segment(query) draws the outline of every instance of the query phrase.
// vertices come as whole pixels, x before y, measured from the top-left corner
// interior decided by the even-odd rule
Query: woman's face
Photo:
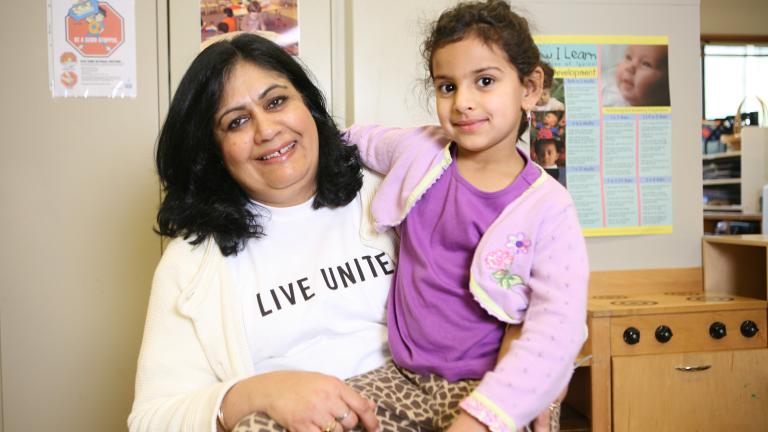
[[[264,69],[242,60],[235,66],[227,80],[214,121],[214,132],[221,149],[224,165],[234,179],[252,199],[264,204],[276,207],[285,207],[303,203],[315,194],[319,155],[319,138],[316,124],[300,93],[296,90],[287,78],[276,72]]]

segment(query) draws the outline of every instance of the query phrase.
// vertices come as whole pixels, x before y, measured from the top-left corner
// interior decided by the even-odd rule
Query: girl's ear
[[[540,98],[542,94],[544,74],[543,69],[538,65],[530,74],[523,79],[524,90],[522,104],[522,108],[527,111],[533,109],[536,103]]]

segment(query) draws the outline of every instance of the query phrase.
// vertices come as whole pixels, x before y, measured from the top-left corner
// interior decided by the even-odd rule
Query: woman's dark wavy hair
[[[428,35],[422,45],[421,53],[428,73],[429,81],[433,80],[433,56],[437,50],[451,43],[457,42],[469,36],[476,36],[488,46],[495,46],[503,51],[512,65],[516,68],[521,82],[541,64],[540,53],[532,38],[527,20],[511,10],[510,5],[502,0],[479,1],[463,2],[443,12],[428,30]],[[528,127],[528,122],[521,120],[518,132],[518,139],[523,136]],[[524,110],[522,118],[526,118]]]
[[[247,62],[285,76],[302,96],[317,126],[319,141],[319,159],[316,194],[313,203],[314,208],[344,206],[351,201],[362,186],[362,173],[356,147],[344,145],[341,134],[327,109],[323,95],[299,63],[276,44],[254,34],[242,34],[232,39],[214,43],[201,52],[187,70],[170,105],[168,114],[159,136],[156,152],[156,167],[165,196],[158,211],[156,232],[162,236],[173,237],[181,236],[195,246],[212,236],[224,256],[236,254],[243,249],[247,240],[265,235],[259,214],[254,214],[249,208],[251,200],[225,168],[219,145],[214,134],[214,115],[218,108],[224,88],[234,67],[240,62]]]

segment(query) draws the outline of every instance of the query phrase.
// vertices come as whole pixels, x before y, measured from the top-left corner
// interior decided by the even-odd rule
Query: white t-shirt
[[[360,238],[361,205],[359,197],[344,208],[312,210],[312,200],[297,206],[286,208],[265,207],[270,212],[262,221],[266,237],[249,241],[244,251],[227,258],[243,299],[244,321],[253,363],[256,374],[285,369],[310,370],[345,378],[369,371],[383,364],[388,357],[385,310],[394,264],[384,252],[362,245]]]

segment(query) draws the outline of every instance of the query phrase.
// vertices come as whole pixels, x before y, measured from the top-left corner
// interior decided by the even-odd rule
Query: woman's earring
[[[527,122],[530,124],[532,119],[532,115],[531,111],[526,111]]]

